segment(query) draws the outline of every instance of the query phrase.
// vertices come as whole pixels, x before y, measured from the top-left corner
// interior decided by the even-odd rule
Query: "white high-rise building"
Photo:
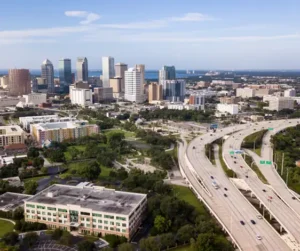
[[[143,86],[145,83],[145,65],[143,64],[137,64],[136,66],[135,64],[135,68],[141,73],[141,82]]]
[[[87,83],[79,82],[69,86],[69,92],[71,103],[79,105],[83,107],[88,106],[92,104],[92,91],[89,87]]]
[[[142,78],[141,76],[142,74],[138,69],[134,68],[130,68],[126,71],[125,72],[125,100],[127,100],[133,102],[140,103],[144,102],[144,96]]]
[[[102,57],[102,79],[103,87],[110,87],[110,79],[115,77],[114,59],[113,57]]]
[[[53,93],[54,91],[54,70],[52,62],[49,60],[47,59],[43,61],[41,68],[41,77],[45,79],[46,84],[48,88],[48,92]]]
[[[288,89],[284,91],[284,97],[295,97],[296,95],[296,90],[292,88],[293,89]]]
[[[79,57],[77,58],[76,67],[77,77],[77,81],[82,81],[87,82],[88,80],[88,62],[86,57]]]

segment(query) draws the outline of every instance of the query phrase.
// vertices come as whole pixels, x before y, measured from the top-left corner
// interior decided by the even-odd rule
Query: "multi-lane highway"
[[[211,164],[205,154],[205,145],[212,142],[216,139],[230,133],[235,130],[242,130],[247,128],[247,125],[239,125],[234,128],[227,128],[220,130],[215,134],[207,133],[195,139],[187,146],[184,144],[180,144],[179,153],[179,160],[181,168],[190,184],[202,198],[218,219],[231,235],[241,250],[289,250],[287,244],[282,240],[277,232],[264,220],[257,218],[258,212],[235,187],[225,175],[222,169]],[[215,189],[212,184],[213,180],[219,185],[219,189]],[[201,184],[205,185],[207,193]],[[256,224],[251,223],[252,219]]]
[[[299,201],[292,199],[292,195],[288,189],[281,180],[281,178],[276,174],[276,170],[270,166],[258,164],[262,172],[272,187],[267,186],[260,181],[257,176],[245,162],[241,155],[234,156],[229,153],[233,150],[240,149],[243,140],[246,136],[263,129],[268,126],[268,122],[263,122],[256,125],[254,125],[231,135],[223,144],[223,157],[228,166],[236,172],[240,178],[244,179],[252,191],[256,196],[265,206],[286,230],[292,237],[289,244],[295,248],[299,248],[300,238],[300,219],[298,214],[300,205]],[[264,139],[262,154],[264,160],[272,160],[272,155],[270,155],[270,138]],[[273,124],[273,132],[276,132],[288,126],[296,125],[298,120],[293,120],[289,123],[286,121],[276,121],[276,124]],[[258,163],[262,159],[255,155],[254,154],[255,159]]]

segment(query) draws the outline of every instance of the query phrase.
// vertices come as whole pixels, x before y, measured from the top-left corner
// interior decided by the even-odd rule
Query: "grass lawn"
[[[201,203],[196,197],[192,191],[187,187],[172,185],[172,187],[176,196],[180,199],[185,201],[189,204],[195,207],[197,211],[201,214],[207,214],[207,212],[205,208]]]
[[[135,133],[133,132],[122,130],[118,129],[115,129],[111,130],[105,130],[104,133],[106,135],[110,132],[120,132],[124,133],[125,138],[134,137],[135,137]]]
[[[0,238],[4,236],[4,234],[8,233],[9,232],[13,231],[14,226],[11,222],[3,220],[0,219]]]
[[[29,181],[36,181],[37,182],[42,179],[50,177],[48,175],[44,175],[44,176],[35,177],[31,178],[26,178],[24,181],[25,183]]]
[[[192,247],[191,249],[190,245],[187,245],[187,246],[175,248],[170,250],[174,251],[192,251]]]
[[[259,156],[261,156],[261,148],[256,148],[254,152]]]
[[[84,151],[86,147],[87,146],[82,145],[78,145],[76,146],[70,146],[68,147],[66,152],[64,152],[66,160],[68,161],[71,160],[71,156],[69,150],[71,148],[75,148],[80,151]]]

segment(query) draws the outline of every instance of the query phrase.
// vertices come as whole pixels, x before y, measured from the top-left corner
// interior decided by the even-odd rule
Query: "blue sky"
[[[177,69],[300,69],[300,35],[299,31],[300,17],[300,1],[296,0],[163,0],[55,0],[48,1],[33,0],[1,0],[0,29],[0,69],[6,69],[14,67],[21,68],[39,69],[42,62],[45,58],[49,58],[57,69],[59,57],[71,58],[74,69],[76,57],[85,56],[89,59],[89,69],[101,69],[101,56],[113,56],[116,62],[123,62],[131,66],[138,63],[144,63],[147,69],[159,69],[163,65],[175,65]]]

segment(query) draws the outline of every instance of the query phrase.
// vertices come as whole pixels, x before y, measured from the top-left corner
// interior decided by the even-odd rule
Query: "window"
[[[43,217],[42,220],[46,221],[46,217]]]
[[[25,211],[28,213],[30,213],[30,210],[28,209]]]
[[[117,222],[116,225],[118,226],[122,225],[121,224]]]
[[[121,232],[121,229],[119,228],[116,229],[117,232]]]
[[[37,219],[40,220],[42,218],[38,216]]]
[[[104,221],[104,224],[108,224],[108,221]]]
[[[89,217],[90,213],[88,212],[82,212],[79,214],[84,215],[88,215]]]
[[[92,216],[97,217],[102,217],[102,214],[93,213]]]
[[[67,209],[58,209],[58,212],[67,212]]]
[[[100,225],[98,225],[98,229],[102,229],[102,226]]]
[[[45,209],[45,206],[39,206],[38,204],[37,208],[40,209]]]
[[[51,213],[49,212],[46,214],[49,216],[51,216]]]
[[[102,220],[98,220],[98,223],[102,223]]]
[[[110,227],[110,230],[113,231],[114,231],[114,227]]]
[[[87,225],[86,223],[86,227],[90,227],[90,226],[89,222]]]
[[[59,220],[59,223],[62,223],[62,220]]]
[[[48,218],[48,221],[51,221],[51,218]]]
[[[124,217],[118,217],[117,215],[116,220],[119,220],[126,221],[126,218]]]
[[[103,229],[108,230],[108,227],[106,226],[103,227],[105,228]]]
[[[96,222],[96,219],[91,220],[94,222]]]
[[[56,208],[52,207],[47,207],[47,210],[54,211],[56,211]]]
[[[45,212],[43,210],[42,215],[45,215]]]
[[[82,217],[80,218],[82,222],[83,221],[86,219]]]
[[[26,207],[35,208],[35,205],[30,204],[26,204]]]
[[[124,223],[122,223],[122,227],[126,227],[126,224]]]
[[[96,225],[93,224],[92,227],[95,228],[96,228]]]
[[[41,214],[41,212],[39,211],[37,211],[37,214]]]
[[[104,218],[113,219],[114,219],[114,216],[106,215],[104,215]]]
[[[35,212],[35,210],[30,210],[32,211],[30,212],[34,214]]]
[[[110,225],[114,225],[114,222],[110,222]]]
[[[126,229],[122,229],[122,232],[125,233],[126,231]]]

